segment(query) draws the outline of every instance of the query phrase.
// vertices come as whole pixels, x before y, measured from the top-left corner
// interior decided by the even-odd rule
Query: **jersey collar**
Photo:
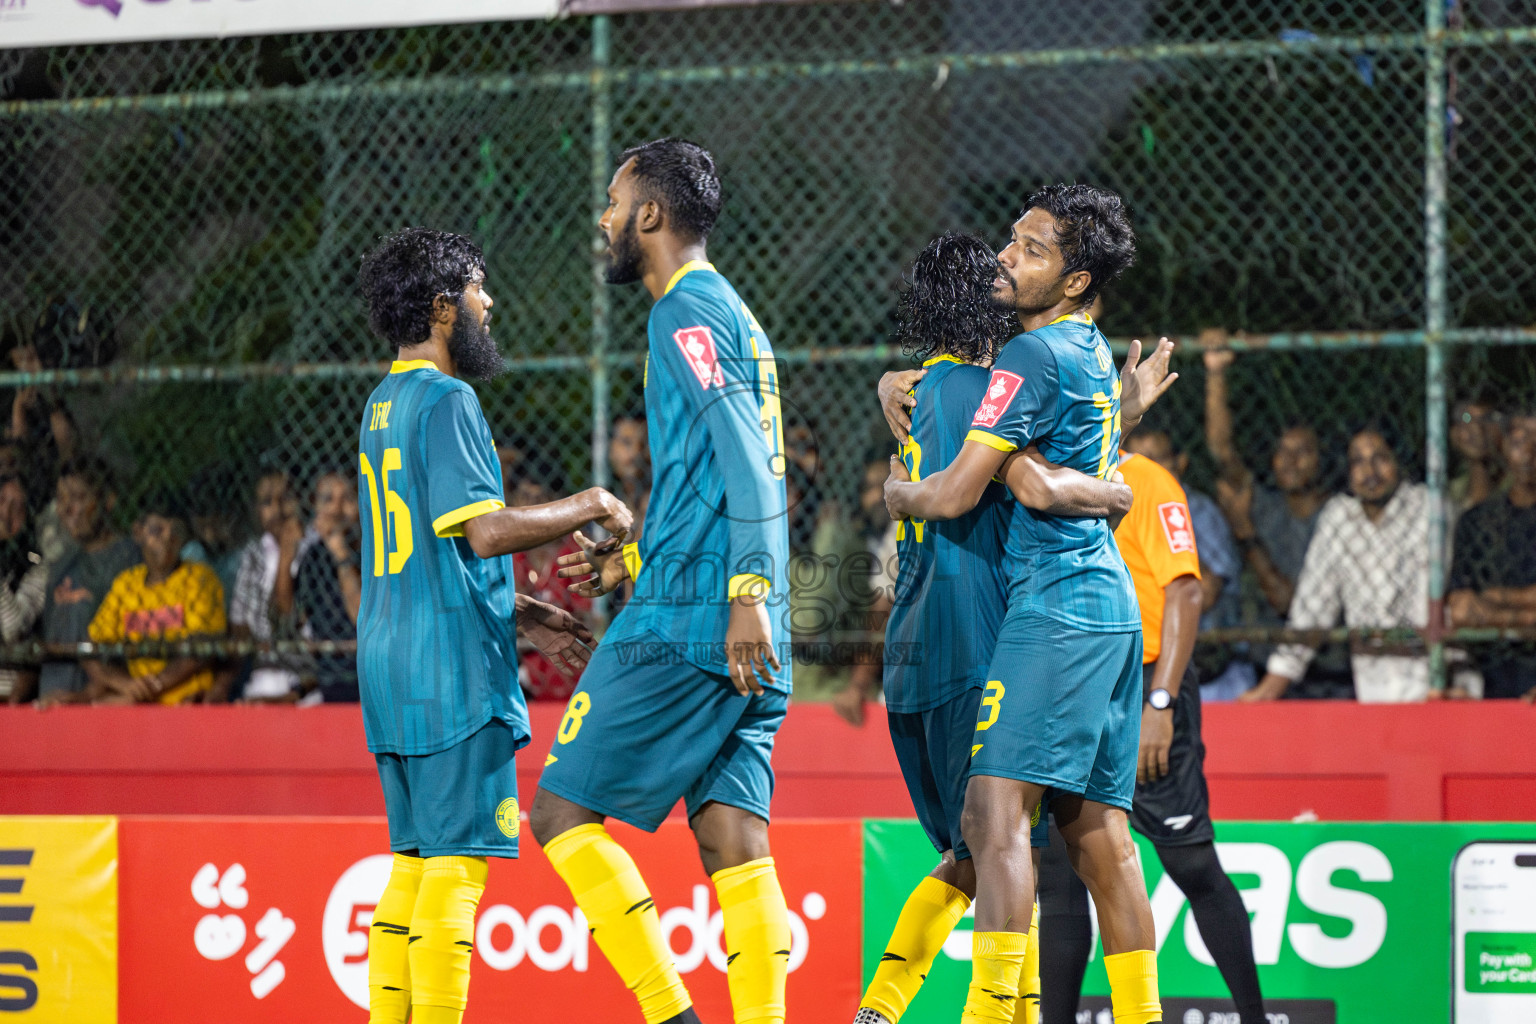
[[[437,369],[436,364],[430,360],[412,360],[406,361],[396,360],[391,364],[390,374],[397,374],[425,368]]]
[[[714,271],[715,267],[711,263],[701,260],[693,260],[686,263],[676,271],[667,284],[664,290],[664,296],[668,293],[689,273],[696,270],[705,270]]]
[[[1072,313],[1066,314],[1052,321],[1050,325],[1071,321],[1084,323],[1092,326],[1094,322],[1091,316],[1085,310]]]
[[[950,362],[959,364],[964,361],[955,356],[947,354],[941,354],[930,358],[926,360],[921,364],[923,368],[942,362]]]

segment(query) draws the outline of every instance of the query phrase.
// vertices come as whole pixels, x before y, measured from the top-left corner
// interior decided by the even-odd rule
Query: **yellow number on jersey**
[[[762,358],[759,354],[758,336],[764,332],[750,310],[743,302],[741,309],[751,329],[750,343],[753,356],[759,367],[759,390],[763,397],[760,409],[761,427],[768,436],[771,451],[770,470],[774,479],[783,479],[786,468],[785,447],[783,437],[783,418],[775,362],[771,356]]]
[[[920,468],[922,459],[922,449],[915,437],[909,433],[908,440],[902,443],[900,453],[901,459],[906,466],[913,481],[921,480]],[[919,543],[923,542],[926,519],[912,519],[915,540]],[[896,537],[898,541],[905,538],[908,520],[899,520],[896,527]]]
[[[976,731],[983,731],[988,729],[997,721],[1000,711],[1000,703],[1005,695],[1005,689],[1000,680],[990,680],[986,685],[985,693],[981,703],[982,708],[986,709],[986,718],[979,721],[976,726]]]
[[[1120,428],[1120,410],[1117,403],[1123,386],[1117,378],[1110,395],[1100,392],[1093,395],[1094,404],[1102,413],[1102,422],[1101,456],[1096,476],[1101,479],[1109,479],[1112,452],[1111,450],[1114,434]]]
[[[377,577],[385,575],[386,565],[385,516],[387,512],[392,550],[387,551],[388,574],[399,574],[414,551],[414,544],[411,513],[405,502],[389,485],[389,473],[402,471],[403,466],[400,448],[385,449],[382,465],[384,501],[381,509],[380,496],[380,482],[365,452],[360,454],[360,469],[368,484],[372,517],[374,559],[373,574]]]
[[[579,733],[585,716],[591,709],[591,698],[586,692],[576,692],[568,705],[568,709],[557,731],[557,739],[560,744],[567,744],[574,740]]]

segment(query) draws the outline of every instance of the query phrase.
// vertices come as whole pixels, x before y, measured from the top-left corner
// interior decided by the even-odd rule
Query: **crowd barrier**
[[[386,828],[379,818],[17,816],[0,818],[0,1014],[21,1024],[186,1024],[364,1020],[368,925],[389,871]],[[1256,956],[1274,1024],[1372,1024],[1379,1021],[1435,1021],[1484,1022],[1536,1020],[1536,977],[1529,912],[1536,899],[1536,854],[1536,825],[1451,823],[1270,823],[1220,823],[1217,848],[1251,911]],[[790,914],[793,949],[787,995],[793,1021],[849,1021],[907,891],[934,864],[934,852],[911,820],[780,821],[772,842]],[[639,1019],[629,994],[591,942],[584,919],[542,855],[529,842],[523,860],[495,862],[477,917],[468,1023]],[[669,943],[704,1020],[730,1020],[720,913],[684,823],[667,822],[655,836],[615,827],[650,884]],[[1157,925],[1161,982],[1169,1021],[1221,1024],[1236,1019],[1183,897],[1144,845],[1141,852]],[[906,1021],[919,1024],[955,1019],[969,977],[970,921],[963,921],[938,958]],[[1084,1019],[1096,1024],[1106,1003],[1101,953],[1097,948],[1087,977]]]
[[[356,705],[307,708],[240,706],[31,709],[0,707],[0,814],[159,814],[382,815],[382,797]],[[1509,701],[1370,706],[1346,702],[1283,701],[1266,705],[1209,704],[1204,711],[1207,770],[1216,817],[1228,819],[1390,821],[1493,820],[1536,821],[1536,707]],[[893,755],[882,708],[872,705],[864,728],[849,727],[825,705],[795,704],[777,739],[775,812],[784,818],[860,818],[911,815],[910,804]],[[557,704],[532,706],[533,743],[519,756],[520,796],[527,804],[564,708]]]

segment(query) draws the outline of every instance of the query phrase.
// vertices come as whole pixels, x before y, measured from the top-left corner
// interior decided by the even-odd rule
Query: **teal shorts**
[[[988,674],[975,729],[970,774],[1003,777],[1034,783],[1130,811],[1134,796],[1142,701],[1142,638],[1140,632],[1094,633],[1074,628],[1033,611],[1009,612],[1001,629]]]
[[[502,721],[494,718],[461,742],[440,752],[424,755],[374,754],[383,789],[392,852],[417,851],[418,856],[474,856],[517,858],[520,819],[514,758],[518,735]]]
[[[974,687],[948,701],[919,712],[890,712],[887,717],[894,751],[916,815],[930,841],[938,852],[954,851],[957,860],[971,857],[961,835],[961,820],[970,763],[970,751],[982,689]]]
[[[710,801],[737,807],[767,821],[774,781],[770,758],[775,737],[788,709],[789,695],[774,689],[743,698],[726,676],[701,669],[678,658],[676,649],[651,633],[598,646],[569,702],[549,754],[538,786],[579,806],[654,833],[681,798],[690,818]]]

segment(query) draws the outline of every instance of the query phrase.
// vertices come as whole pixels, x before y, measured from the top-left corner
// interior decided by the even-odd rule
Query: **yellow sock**
[[[553,839],[543,849],[551,864],[565,882],[587,919],[594,940],[624,982],[636,996],[647,1024],[657,1024],[677,1015],[692,1005],[663,937],[654,903],[633,861],[599,823],[572,828]]]
[[[736,1024],[783,1024],[786,1010],[785,991],[791,938],[786,904],[776,873],[772,857],[721,870],[712,875],[722,913],[729,989]]]
[[[971,902],[960,890],[932,877],[924,877],[910,894],[899,916],[880,962],[860,1004],[877,1011],[892,1023],[898,1021],[906,1011],[947,938],[964,915]]]
[[[963,1024],[984,1024],[989,1021],[998,1024],[1012,1024],[1028,939],[1027,933],[1009,932],[978,932],[973,933],[973,974],[961,1020]]]
[[[1039,1024],[1041,995],[1039,929],[1040,911],[1038,901],[1034,906],[1028,938],[1028,945],[1022,967],[1018,1001],[1015,1009],[1014,1024]]]
[[[1130,952],[1105,956],[1104,961],[1110,987],[1114,1024],[1155,1024],[1163,1019],[1159,1000],[1155,951],[1138,950]]]
[[[462,1016],[469,987],[475,911],[489,874],[486,858],[461,856],[427,857],[423,866],[420,886],[411,920],[409,956],[413,1024],[458,1024]]]
[[[369,935],[368,959],[370,1024],[405,1024],[410,1011],[411,988],[408,957],[408,932],[419,888],[424,860],[395,853],[388,883],[375,909]]]

